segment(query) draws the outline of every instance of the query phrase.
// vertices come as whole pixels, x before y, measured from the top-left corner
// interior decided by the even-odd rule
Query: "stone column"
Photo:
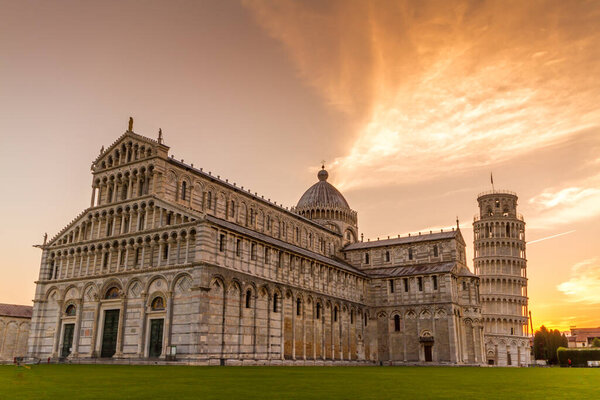
[[[185,251],[185,264],[188,264],[189,260],[189,243],[191,239],[186,236],[185,241],[185,246],[186,250]]]
[[[79,344],[80,331],[82,310],[83,306],[83,294],[82,297],[76,301],[76,318],[74,330],[73,345],[73,350],[72,354],[71,354],[73,358],[78,358],[79,354],[78,350]]]
[[[52,353],[51,357],[55,359],[58,355],[58,348],[62,329],[61,328],[61,324],[64,300],[57,300],[57,314],[55,328],[55,333],[54,337]]]
[[[129,252],[130,247],[131,249],[131,244],[127,243],[125,247],[125,257],[124,264],[125,270],[128,270]]]
[[[173,291],[168,291],[166,295],[167,297],[166,324],[165,330],[166,334],[166,337],[164,341],[164,346],[162,354],[166,355],[166,349],[171,345],[172,339],[172,319],[173,297]]]
[[[143,269],[145,264],[145,253],[146,245],[143,241],[141,245],[142,250],[141,253],[140,268]]]
[[[86,268],[85,275],[88,276],[89,276],[90,258],[90,250],[89,250],[85,253],[87,253]]]
[[[127,302],[127,298],[126,293],[123,292],[121,296],[121,304],[119,318],[119,322],[117,336],[116,350],[115,357],[118,358],[123,358],[123,344],[125,324],[125,315],[127,311],[126,308]]]
[[[296,322],[297,304],[296,299],[294,294],[292,294],[292,308],[291,312],[292,324],[292,360],[296,360]]]
[[[145,341],[146,333],[145,335],[146,327],[147,303],[148,301],[146,292],[142,292],[140,295],[142,302],[141,320],[140,329],[138,336],[138,349],[137,354],[138,358],[145,358]]]
[[[254,360],[257,360],[257,322],[256,324],[258,309],[258,293],[256,290],[253,297],[254,302],[253,323],[253,354]]]
[[[96,192],[96,188],[93,184],[92,186],[92,190],[91,199],[90,207],[94,207]]]
[[[271,313],[272,309],[270,293],[267,292],[267,311],[266,309],[267,315],[267,344],[266,348],[267,352],[267,360],[271,360]]]

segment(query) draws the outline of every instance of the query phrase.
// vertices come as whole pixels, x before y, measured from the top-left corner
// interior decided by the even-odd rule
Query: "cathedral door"
[[[63,328],[63,344],[61,353],[61,357],[67,357],[71,352],[71,350],[73,342],[74,324],[65,324]]]
[[[163,331],[164,319],[152,319],[150,327],[150,337],[149,358],[157,358],[161,355],[162,351],[163,339]]]
[[[424,347],[425,362],[432,362],[432,348],[433,346],[429,344],[425,344]]]
[[[105,313],[104,325],[102,341],[101,357],[111,357],[115,354],[116,350],[117,336],[118,332],[119,316],[120,310],[106,310]]]

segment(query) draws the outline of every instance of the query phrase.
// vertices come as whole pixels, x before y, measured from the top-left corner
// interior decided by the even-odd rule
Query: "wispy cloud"
[[[352,143],[347,154],[338,157],[330,167],[337,170],[338,186],[343,189],[413,182],[508,160],[560,140],[584,128],[600,125],[600,113],[596,99],[600,86],[600,48],[599,13],[590,12],[591,3],[531,2],[512,3],[510,13],[505,13],[505,2],[458,1],[454,2],[424,1],[415,2],[405,1],[389,3],[358,1],[308,2],[247,0],[246,4],[254,13],[259,23],[275,38],[284,44],[303,79],[318,91],[331,106],[343,111],[356,120],[356,130],[348,133]],[[379,179],[372,179],[374,171]]]
[[[551,189],[547,189],[530,199],[529,203],[535,214],[532,218],[531,222],[532,226],[539,228],[546,228],[552,226],[570,224],[582,220],[591,218],[600,215],[600,175],[581,181],[582,186],[574,186],[565,188]]]
[[[591,258],[578,263],[572,266],[570,279],[558,285],[557,289],[567,295],[569,301],[574,302],[584,302],[590,304],[600,304],[600,258]]]

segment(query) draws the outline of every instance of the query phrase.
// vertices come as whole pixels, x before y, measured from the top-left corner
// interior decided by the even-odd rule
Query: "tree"
[[[567,347],[568,341],[565,335],[560,333],[558,330],[549,330],[543,325],[534,335],[534,355],[537,360],[545,360],[550,364],[554,364],[558,363],[557,352],[558,347]]]
[[[600,347],[600,339],[599,337],[595,337],[597,338],[594,338],[591,344],[591,346],[596,348]]]

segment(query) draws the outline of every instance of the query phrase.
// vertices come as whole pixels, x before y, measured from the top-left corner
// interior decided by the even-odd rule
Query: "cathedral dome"
[[[324,168],[318,172],[319,182],[310,187],[301,197],[296,207],[298,209],[303,209],[319,207],[328,207],[346,209],[350,209],[349,205],[344,197],[334,186],[327,182],[328,173]]]

